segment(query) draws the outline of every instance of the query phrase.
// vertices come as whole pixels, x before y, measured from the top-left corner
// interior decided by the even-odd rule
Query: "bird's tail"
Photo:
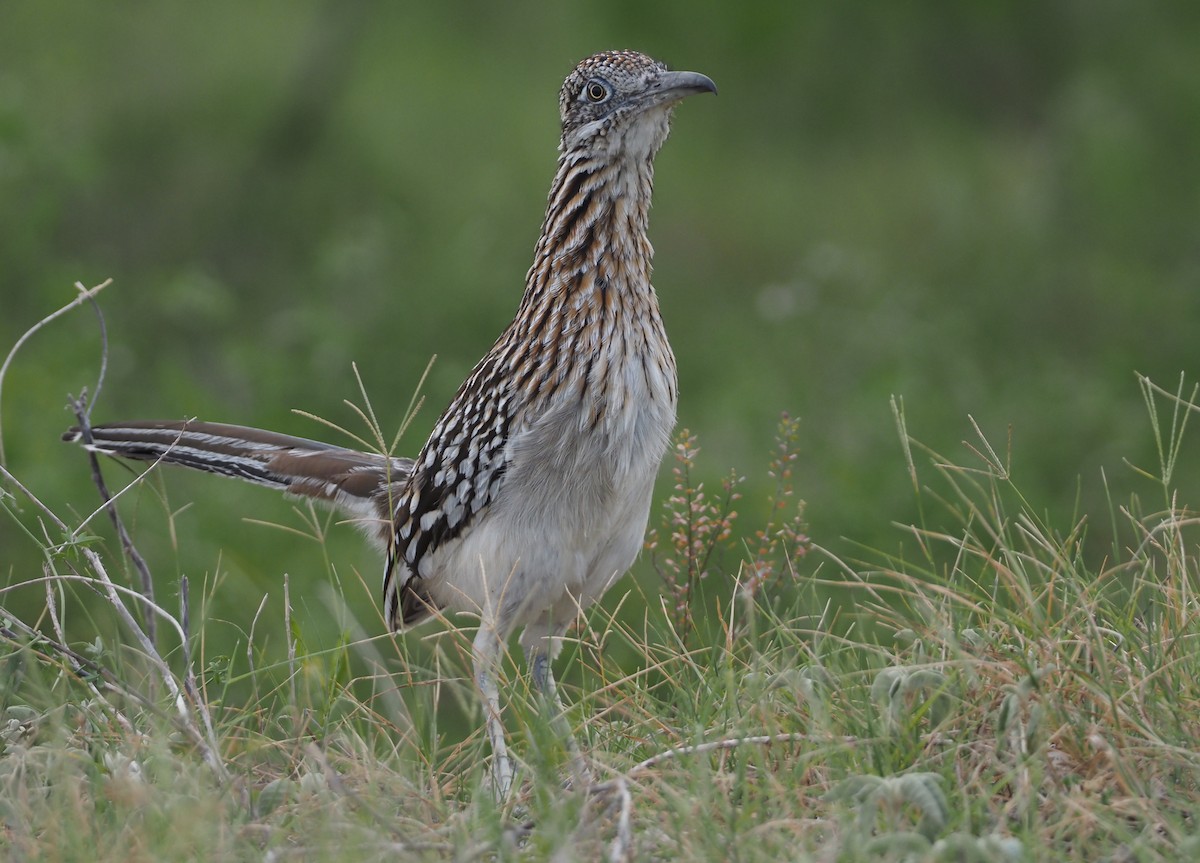
[[[215,474],[232,477],[331,505],[351,516],[372,537],[387,544],[391,522],[391,497],[407,481],[412,468],[412,460],[361,452],[293,436],[240,426],[196,421],[139,421],[91,426],[89,442],[84,439],[84,432],[74,427],[63,435],[65,441],[79,442],[92,451],[135,460],[175,464]]]

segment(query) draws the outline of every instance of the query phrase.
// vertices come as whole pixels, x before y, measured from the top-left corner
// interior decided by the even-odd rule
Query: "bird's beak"
[[[643,96],[644,103],[647,108],[666,103],[674,103],[690,95],[706,92],[717,94],[717,86],[710,78],[700,73],[687,71],[668,71],[660,74],[654,82],[648,87]]]

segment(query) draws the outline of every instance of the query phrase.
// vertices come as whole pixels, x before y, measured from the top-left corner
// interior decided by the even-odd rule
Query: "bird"
[[[117,422],[70,430],[62,436],[95,452],[134,460],[169,463],[244,480],[333,506],[359,525],[384,552],[383,613],[390,630],[398,632],[440,613],[467,613],[479,619],[471,650],[474,680],[483,704],[494,794],[506,798],[516,772],[505,741],[497,674],[506,644],[517,631],[533,688],[546,698],[560,731],[566,722],[551,667],[569,625],[631,567],[644,542],[654,482],[676,422],[678,391],[676,364],[651,281],[652,247],[647,236],[655,158],[668,136],[674,107],[689,95],[718,92],[713,80],[698,72],[676,71],[640,52],[615,49],[588,56],[568,74],[558,95],[561,126],[557,165],[524,291],[514,317],[458,389],[415,458],[365,452],[259,429],[196,420]],[[585,783],[588,772],[567,729],[568,745]]]

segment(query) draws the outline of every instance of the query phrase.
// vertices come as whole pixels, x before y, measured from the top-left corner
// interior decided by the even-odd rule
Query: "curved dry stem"
[[[18,339],[0,366],[0,466],[7,464],[5,453],[3,434],[3,387],[8,370],[17,354],[28,340],[37,332],[50,323],[86,302],[93,300],[98,293],[112,283],[111,278],[91,288],[86,288],[80,283],[76,281],[75,286],[79,293],[73,300],[33,325]]]

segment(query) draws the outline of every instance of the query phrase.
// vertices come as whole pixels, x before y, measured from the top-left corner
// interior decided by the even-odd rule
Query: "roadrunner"
[[[550,665],[569,624],[631,566],[643,542],[654,480],[676,419],[677,371],[650,280],[652,248],[646,236],[655,156],[668,135],[672,107],[687,95],[717,91],[711,79],[695,72],[675,71],[641,53],[614,50],[584,59],[565,80],[559,100],[562,127],[558,163],[533,261],[516,316],[464,381],[415,459],[365,453],[266,431],[206,422],[124,422],[93,427],[87,445],[94,451],[127,458],[172,463],[241,479],[332,505],[351,516],[386,551],[383,609],[390,628],[399,631],[441,610],[478,615],[479,627],[473,643],[474,676],[484,703],[495,791],[503,797],[511,787],[514,772],[504,739],[496,674],[504,645],[517,628],[533,684],[556,712],[555,723],[566,726]],[[81,440],[83,432],[73,428],[64,439]]]

